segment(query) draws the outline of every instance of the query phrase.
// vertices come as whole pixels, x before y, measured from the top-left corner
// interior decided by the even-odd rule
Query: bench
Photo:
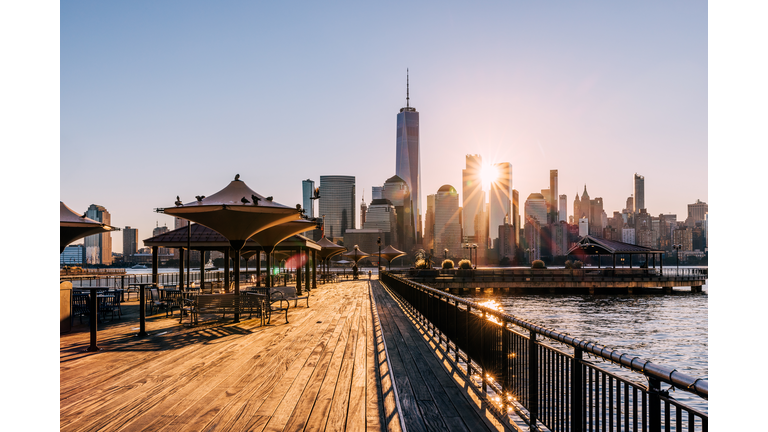
[[[282,306],[282,301],[285,301],[289,306],[292,299],[294,302],[294,307],[297,307],[298,299],[306,300],[307,307],[309,308],[308,295],[302,296],[297,296],[296,287],[290,286],[284,287],[273,287],[270,296],[272,302],[280,301],[280,306]]]
[[[268,325],[271,321],[271,316],[273,312],[277,312],[284,311],[286,323],[288,323],[288,307],[283,308],[280,302],[280,306],[276,306],[272,303],[282,300],[272,298],[272,291],[266,287],[251,287],[246,293],[247,296],[257,296],[263,300],[265,307],[264,311],[265,311]]]
[[[236,312],[243,314],[247,312],[250,318],[254,312],[261,316],[263,321],[264,296],[242,295],[238,296],[234,294],[204,294],[183,300],[182,311],[188,313],[190,317],[190,325],[194,319],[196,325],[198,322],[198,317],[200,313],[221,313],[223,318],[228,312],[233,314]],[[180,318],[180,324],[183,319],[183,312]]]

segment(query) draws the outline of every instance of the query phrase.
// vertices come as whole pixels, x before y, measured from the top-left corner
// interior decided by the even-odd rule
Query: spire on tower
[[[407,107],[409,107],[409,69],[407,68],[407,103]]]

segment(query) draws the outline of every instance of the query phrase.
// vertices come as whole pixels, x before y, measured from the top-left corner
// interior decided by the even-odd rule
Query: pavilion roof
[[[579,240],[575,245],[568,250],[567,254],[571,254],[578,250],[586,254],[639,254],[662,253],[665,251],[656,250],[647,247],[601,238],[594,237],[590,235],[586,235]]]
[[[192,249],[201,250],[223,250],[230,247],[229,241],[221,234],[205,226],[199,224],[193,223],[190,229],[190,233],[189,244]],[[154,246],[172,248],[187,247],[187,225],[180,228],[157,235],[148,239],[144,240],[144,245],[148,247]],[[312,249],[320,250],[321,247],[312,240],[300,235],[294,235],[278,243],[275,248],[279,249],[304,247]],[[253,250],[272,245],[261,245],[252,239],[248,239],[243,250]]]

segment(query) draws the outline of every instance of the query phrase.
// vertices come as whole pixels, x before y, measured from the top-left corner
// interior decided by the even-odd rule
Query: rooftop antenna
[[[409,107],[409,70],[407,67],[407,107]]]

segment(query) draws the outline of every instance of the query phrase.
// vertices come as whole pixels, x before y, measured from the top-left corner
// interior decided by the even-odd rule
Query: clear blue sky
[[[92,203],[103,205],[111,212],[113,225],[138,227],[141,240],[150,237],[155,223],[173,225],[170,217],[153,213],[153,208],[171,206],[178,194],[185,202],[220,190],[238,173],[250,187],[288,206],[301,202],[301,180],[335,174],[356,175],[357,200],[395,173],[395,115],[405,103],[405,70],[411,68],[411,103],[421,114],[422,187],[426,196],[447,183],[459,189],[465,154],[481,154],[487,160],[513,163],[513,187],[520,191],[521,204],[530,193],[549,187],[549,169],[559,169],[559,193],[567,195],[569,214],[575,193],[587,187],[591,197],[603,197],[607,213],[624,208],[635,172],[645,176],[646,206],[652,214],[675,213],[684,220],[689,202],[708,201],[707,168],[707,2],[570,2],[557,5],[516,1],[492,2],[389,2],[374,4],[327,2],[69,2],[61,2],[61,200],[78,212]],[[122,237],[113,235],[114,252],[121,252]]]

